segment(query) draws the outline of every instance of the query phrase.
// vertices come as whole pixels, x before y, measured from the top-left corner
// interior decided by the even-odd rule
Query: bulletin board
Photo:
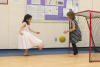
[[[31,14],[32,16],[32,20],[40,20],[38,21],[43,20],[49,20],[47,21],[51,20],[54,21],[52,20],[57,21],[61,21],[59,20],[64,21],[68,20],[67,19],[66,14],[69,10],[73,10],[74,12],[78,12],[78,8],[79,4],[78,5],[78,0],[27,0],[26,12],[27,14]]]
[[[0,5],[8,5],[8,0],[0,0]]]

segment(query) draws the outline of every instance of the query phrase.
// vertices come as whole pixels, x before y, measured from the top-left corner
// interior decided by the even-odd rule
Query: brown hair
[[[72,20],[76,19],[75,18],[75,13],[72,11],[71,11],[67,13],[67,16]]]
[[[27,19],[29,19],[33,17],[29,14],[26,14],[24,17],[24,19],[22,23],[25,22],[26,22],[27,25],[30,25],[30,23],[28,23]]]

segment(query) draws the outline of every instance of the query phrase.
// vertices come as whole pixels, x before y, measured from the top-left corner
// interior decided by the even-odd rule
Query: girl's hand
[[[20,35],[23,35],[22,31],[21,33],[20,31]]]
[[[40,34],[40,32],[36,32],[36,34]]]
[[[68,30],[66,30],[65,29],[64,34],[68,33]]]

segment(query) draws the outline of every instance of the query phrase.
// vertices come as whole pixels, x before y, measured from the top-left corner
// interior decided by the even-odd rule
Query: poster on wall
[[[69,10],[73,10],[74,12],[78,12],[78,0],[27,0],[27,8],[26,12],[27,14],[31,14],[33,18],[31,19],[34,20],[40,20],[38,21],[43,20],[52,20],[61,21],[59,20],[63,21],[66,21],[67,19],[66,15]]]
[[[0,4],[8,4],[8,0],[0,0]]]

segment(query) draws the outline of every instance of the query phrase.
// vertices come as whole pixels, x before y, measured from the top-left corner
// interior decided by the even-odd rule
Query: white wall
[[[9,35],[8,31],[9,33],[8,27],[8,23],[9,25],[8,20],[9,22],[9,17],[8,13],[9,15],[8,10],[8,6],[6,5],[7,6],[1,5],[0,6],[0,48],[9,48],[9,42],[8,44],[9,40],[8,42],[9,38],[8,40],[9,36]]]
[[[93,10],[100,11],[100,0],[93,0]]]
[[[0,5],[0,49],[8,49],[13,48],[11,49],[17,48],[17,31],[20,24],[19,22],[21,22],[23,18],[23,17],[25,14],[25,0],[9,0],[8,3],[8,5]],[[15,1],[21,1],[18,3],[19,2],[16,3]]]
[[[93,8],[91,7],[95,5],[92,5],[92,0],[83,0],[79,0],[79,10],[82,11],[87,10],[91,10]],[[93,0],[94,1],[96,0]],[[99,5],[99,4],[98,3],[98,5]]]
[[[7,5],[0,5],[0,24],[1,22],[0,27],[0,49],[16,49],[17,47],[17,34],[18,34],[17,32],[20,24],[22,20],[24,15],[25,15],[25,8],[26,8],[25,4],[25,0],[9,0],[9,4]],[[68,46],[68,35],[66,35],[67,39],[67,42],[63,44],[58,42],[59,41],[55,42],[55,38],[57,38],[61,35],[64,35],[61,33],[65,30],[66,26],[68,29],[68,24],[67,24],[63,22],[61,23],[31,23],[32,30],[33,29],[37,31],[39,31],[42,33],[39,35],[33,34],[35,35],[44,41],[45,48],[46,47],[50,48],[53,47],[64,47]],[[81,23],[81,21],[79,24],[82,31],[83,37],[83,41],[79,43],[78,42],[78,46],[88,46],[88,32],[87,27],[85,23]],[[79,0],[79,9],[80,11],[92,9],[92,0]],[[93,7],[94,10],[100,10],[99,4],[100,0],[94,0]]]

